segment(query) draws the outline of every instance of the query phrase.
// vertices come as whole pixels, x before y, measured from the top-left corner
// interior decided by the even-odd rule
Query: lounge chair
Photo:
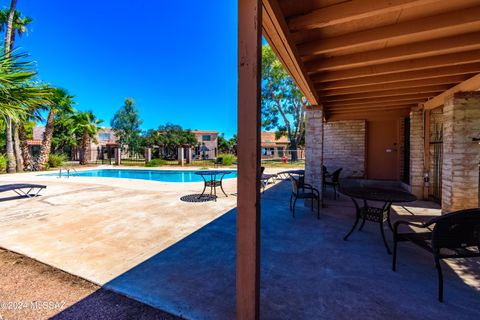
[[[425,223],[418,223],[406,221],[397,221],[394,225],[394,241],[392,270],[396,272],[397,248],[398,241],[410,241],[433,254],[435,265],[438,275],[438,301],[443,302],[443,277],[440,260],[454,258],[467,258],[480,257],[480,208],[457,211],[434,218]],[[399,233],[398,229],[400,225],[406,225],[426,229],[434,225],[432,231],[424,232],[417,232]]]
[[[319,212],[320,204],[320,198],[319,191],[309,184],[303,182],[299,182],[296,178],[290,175],[290,179],[292,184],[292,193],[290,199],[290,209],[292,212],[292,216],[295,217],[295,207],[297,199],[308,199],[317,200],[317,219],[321,218],[320,217],[320,210]],[[311,209],[313,212],[313,202]],[[291,204],[293,199],[293,205]]]
[[[44,185],[30,184],[8,184],[6,185],[0,185],[0,192],[14,191],[17,195],[30,198],[38,196],[38,195],[41,190],[46,188],[46,186]]]
[[[266,168],[262,166],[261,169],[261,178],[260,178],[262,189],[265,190],[265,188],[269,183],[271,180],[274,184],[275,183],[277,176],[276,174],[266,174],[264,173],[265,169]]]

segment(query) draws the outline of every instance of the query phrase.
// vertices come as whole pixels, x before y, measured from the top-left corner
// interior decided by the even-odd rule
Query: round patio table
[[[202,171],[197,171],[193,173],[201,176],[204,181],[204,187],[202,193],[198,197],[199,200],[203,196],[205,192],[207,187],[210,187],[210,195],[214,195],[216,201],[217,196],[216,193],[216,188],[219,187],[226,197],[228,197],[223,188],[222,183],[224,176],[233,172],[234,171],[216,170],[206,170]]]
[[[354,203],[356,210],[356,218],[353,226],[344,238],[345,242],[355,229],[361,218],[362,222],[358,230],[361,231],[366,221],[375,222],[379,224],[380,230],[384,244],[388,254],[392,254],[385,237],[383,224],[386,221],[390,229],[394,231],[390,219],[390,212],[392,203],[399,203],[412,202],[418,199],[410,193],[401,190],[365,187],[351,187],[349,188],[342,188],[339,192],[351,198]],[[383,202],[383,206],[381,208],[372,206],[369,205],[367,201],[372,201]],[[356,199],[363,200],[363,206],[359,205]]]

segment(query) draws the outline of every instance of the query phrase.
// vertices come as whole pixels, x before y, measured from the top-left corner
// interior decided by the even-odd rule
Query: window
[[[211,136],[209,135],[202,135],[202,141],[211,141]]]
[[[110,133],[107,133],[103,132],[98,134],[98,140],[101,141],[109,141],[110,139]]]

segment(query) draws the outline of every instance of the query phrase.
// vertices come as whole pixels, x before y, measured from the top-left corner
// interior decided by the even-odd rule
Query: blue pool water
[[[199,182],[203,181],[201,176],[194,174],[195,171],[189,170],[139,170],[117,169],[99,169],[97,170],[89,170],[74,172],[70,172],[70,176],[108,178],[117,178],[138,179],[168,182]],[[224,179],[235,178],[237,177],[237,172],[233,170],[233,172],[224,176]],[[58,176],[58,172],[54,173],[42,174],[44,176]]]

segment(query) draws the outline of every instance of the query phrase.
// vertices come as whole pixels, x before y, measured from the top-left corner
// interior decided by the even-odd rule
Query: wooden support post
[[[424,110],[424,177],[426,172],[428,175],[429,179],[431,179],[430,174],[430,119],[431,111],[429,110]],[[430,183],[429,181],[424,183],[423,196],[424,200],[428,200],[429,196],[429,189]]]
[[[261,152],[260,146],[261,102],[261,77],[262,13],[261,0],[240,0],[238,4],[238,139],[237,219],[236,312],[237,319],[247,320],[259,319],[260,245],[260,185],[259,181]]]

